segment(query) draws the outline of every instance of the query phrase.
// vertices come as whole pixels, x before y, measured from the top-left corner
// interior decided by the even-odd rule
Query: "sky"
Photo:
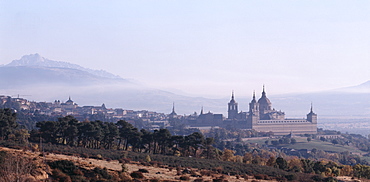
[[[48,59],[68,62],[94,69],[102,69],[138,83],[152,87],[195,96],[214,97],[229,96],[233,89],[236,95],[250,97],[255,89],[259,93],[264,85],[269,94],[277,94],[321,91],[356,85],[370,80],[370,1],[312,0],[289,0],[222,1],[212,0],[208,1],[198,0],[115,1],[111,0],[106,1],[60,0],[53,1],[41,0],[23,0],[12,1],[0,0],[0,64],[6,64],[25,55],[37,53]]]

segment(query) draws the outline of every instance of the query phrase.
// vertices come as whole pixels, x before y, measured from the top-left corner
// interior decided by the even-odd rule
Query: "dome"
[[[258,103],[261,105],[269,105],[270,107],[271,103],[270,101],[266,96],[265,89],[263,86],[263,90],[261,98],[258,100]]]
[[[262,96],[258,101],[259,104],[262,105],[271,105],[271,103],[269,99],[265,96],[264,97]]]

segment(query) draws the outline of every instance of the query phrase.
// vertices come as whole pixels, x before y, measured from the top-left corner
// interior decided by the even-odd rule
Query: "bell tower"
[[[312,123],[317,123],[317,114],[313,112],[313,107],[311,102],[311,106],[310,113],[307,114],[307,120],[311,122]]]
[[[257,123],[259,119],[259,103],[256,101],[255,92],[253,94],[253,98],[251,102],[249,104],[249,111],[248,120],[253,126],[253,124],[257,124]]]
[[[237,118],[238,110],[238,104],[234,99],[234,92],[232,92],[232,96],[230,102],[228,104],[228,119],[235,119]]]

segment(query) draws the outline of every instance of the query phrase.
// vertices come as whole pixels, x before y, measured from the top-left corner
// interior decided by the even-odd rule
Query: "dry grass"
[[[51,170],[44,163],[44,161],[69,160],[74,162],[78,166],[87,169],[92,169],[96,167],[105,168],[111,171],[122,171],[122,163],[120,163],[116,160],[109,161],[89,158],[84,158],[75,156],[71,156],[60,154],[45,154],[45,156],[39,155],[42,153],[38,152],[25,151],[1,147],[0,146],[0,150],[8,152],[14,154],[20,154],[24,156],[27,156],[32,159],[44,170],[41,175],[36,177],[39,181],[47,178],[47,173]],[[157,167],[140,165],[138,162],[131,162],[126,164],[125,165],[127,170],[126,171],[128,174],[134,171],[138,171],[140,169],[145,169],[149,171],[149,173],[143,173],[146,179],[157,179],[161,181],[167,180],[170,181],[181,181],[180,178],[182,176],[188,176],[190,180],[188,181],[193,181],[201,178],[205,181],[211,181],[216,178],[222,178],[230,182],[242,182],[251,181],[255,178],[248,176],[248,181],[241,177],[237,180],[237,176],[233,176],[217,174],[211,173],[211,175],[204,175],[200,177],[190,176],[193,174],[197,175],[201,175],[202,171],[195,169],[190,169],[188,170],[193,171],[192,174],[182,174],[183,168],[179,168],[179,172],[176,168],[162,167]]]

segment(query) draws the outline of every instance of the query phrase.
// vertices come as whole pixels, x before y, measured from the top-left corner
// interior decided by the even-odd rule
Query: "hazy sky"
[[[103,69],[116,74],[156,88],[175,89],[195,95],[204,96],[228,96],[233,89],[237,95],[250,97],[254,89],[259,93],[264,83],[269,94],[316,91],[356,85],[370,79],[370,1],[311,0],[307,1],[299,0],[286,1],[282,0],[230,1],[173,0],[163,1],[82,1],[62,0],[58,1],[38,0],[12,1],[0,0],[0,64],[5,64],[24,55],[36,53],[52,60],[69,62],[93,69]]]

